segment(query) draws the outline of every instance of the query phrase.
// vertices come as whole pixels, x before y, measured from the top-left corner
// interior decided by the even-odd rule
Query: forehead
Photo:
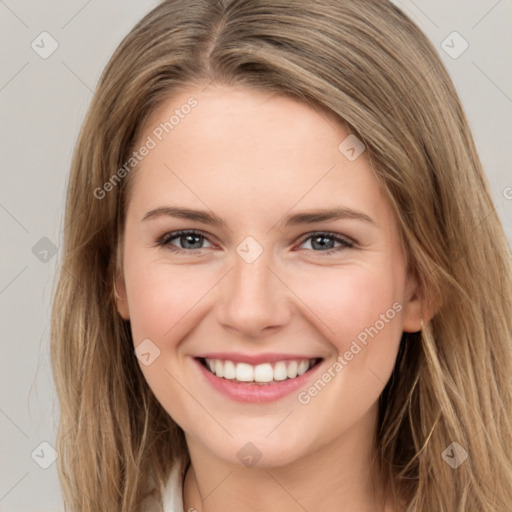
[[[325,112],[286,96],[246,88],[211,85],[205,89],[191,88],[171,97],[153,113],[146,124],[141,141],[152,140],[154,146],[133,171],[132,197],[135,203],[148,208],[175,201],[203,207],[218,208],[232,206],[232,212],[241,216],[241,208],[251,214],[267,212],[284,213],[296,205],[304,209],[342,205],[351,208],[364,208],[369,215],[377,218],[390,212],[369,162],[364,153],[352,162],[338,147],[350,134],[343,125]]]

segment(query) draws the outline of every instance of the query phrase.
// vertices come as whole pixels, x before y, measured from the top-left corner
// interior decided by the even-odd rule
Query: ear
[[[117,309],[120,315],[125,321],[130,319],[128,303],[127,299],[126,288],[124,279],[122,276],[115,279],[114,284],[114,295]]]
[[[425,298],[424,290],[416,274],[410,272],[407,277],[403,306],[403,332],[415,332],[420,331],[422,327],[421,323],[426,324],[432,319],[436,312],[436,308],[434,304],[429,303]]]

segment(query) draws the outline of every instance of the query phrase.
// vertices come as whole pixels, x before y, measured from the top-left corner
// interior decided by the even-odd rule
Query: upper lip
[[[297,360],[322,359],[317,356],[309,356],[302,354],[267,353],[255,354],[247,354],[235,352],[216,352],[214,353],[205,353],[195,356],[196,358],[207,359],[229,360],[235,362],[245,363],[255,365],[280,361],[293,360]]]

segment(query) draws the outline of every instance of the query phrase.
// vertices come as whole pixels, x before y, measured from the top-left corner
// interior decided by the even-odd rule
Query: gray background
[[[53,454],[59,410],[49,363],[49,318],[62,234],[62,218],[68,171],[78,131],[102,70],[121,39],[142,16],[159,2],[155,0],[94,0],[40,1],[0,0],[0,95],[1,123],[0,127],[1,163],[0,211],[2,262],[0,269],[1,348],[0,367],[0,512],[62,510],[56,467]],[[512,134],[512,38],[511,34],[512,0],[426,1],[395,0],[423,29],[436,46],[457,87],[473,130],[478,149],[492,187],[493,199],[511,244],[512,240],[512,173],[510,169]],[[42,58],[31,46],[33,41],[40,53],[51,49],[49,36],[39,36],[45,30],[59,45],[48,58]],[[454,30],[470,45],[459,57],[452,57],[463,49],[464,43]]]

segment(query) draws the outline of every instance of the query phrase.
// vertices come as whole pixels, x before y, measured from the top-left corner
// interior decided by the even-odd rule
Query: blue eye
[[[321,248],[320,251],[313,251],[316,252],[322,252],[325,254],[331,254],[354,246],[354,243],[345,238],[333,233],[325,232],[317,232],[310,235],[302,241],[301,246],[305,241],[311,240],[311,248]],[[334,248],[335,243],[341,244],[341,247]]]
[[[194,230],[182,230],[165,234],[158,240],[156,245],[164,247],[169,250],[176,253],[196,252],[206,247],[202,247],[203,242],[208,240],[204,234]],[[336,234],[328,232],[314,232],[302,240],[301,245],[307,241],[311,240],[311,249],[315,252],[321,252],[325,254],[330,254],[342,251],[341,250],[354,247],[354,243],[347,239]],[[179,245],[172,243],[175,240],[179,240]],[[341,245],[337,247],[334,247],[336,243]]]
[[[157,243],[157,245],[165,247],[174,252],[190,252],[195,249],[201,249],[204,247],[197,247],[207,238],[197,231],[191,230],[183,230],[165,234]],[[179,247],[171,243],[175,239],[179,239]]]

